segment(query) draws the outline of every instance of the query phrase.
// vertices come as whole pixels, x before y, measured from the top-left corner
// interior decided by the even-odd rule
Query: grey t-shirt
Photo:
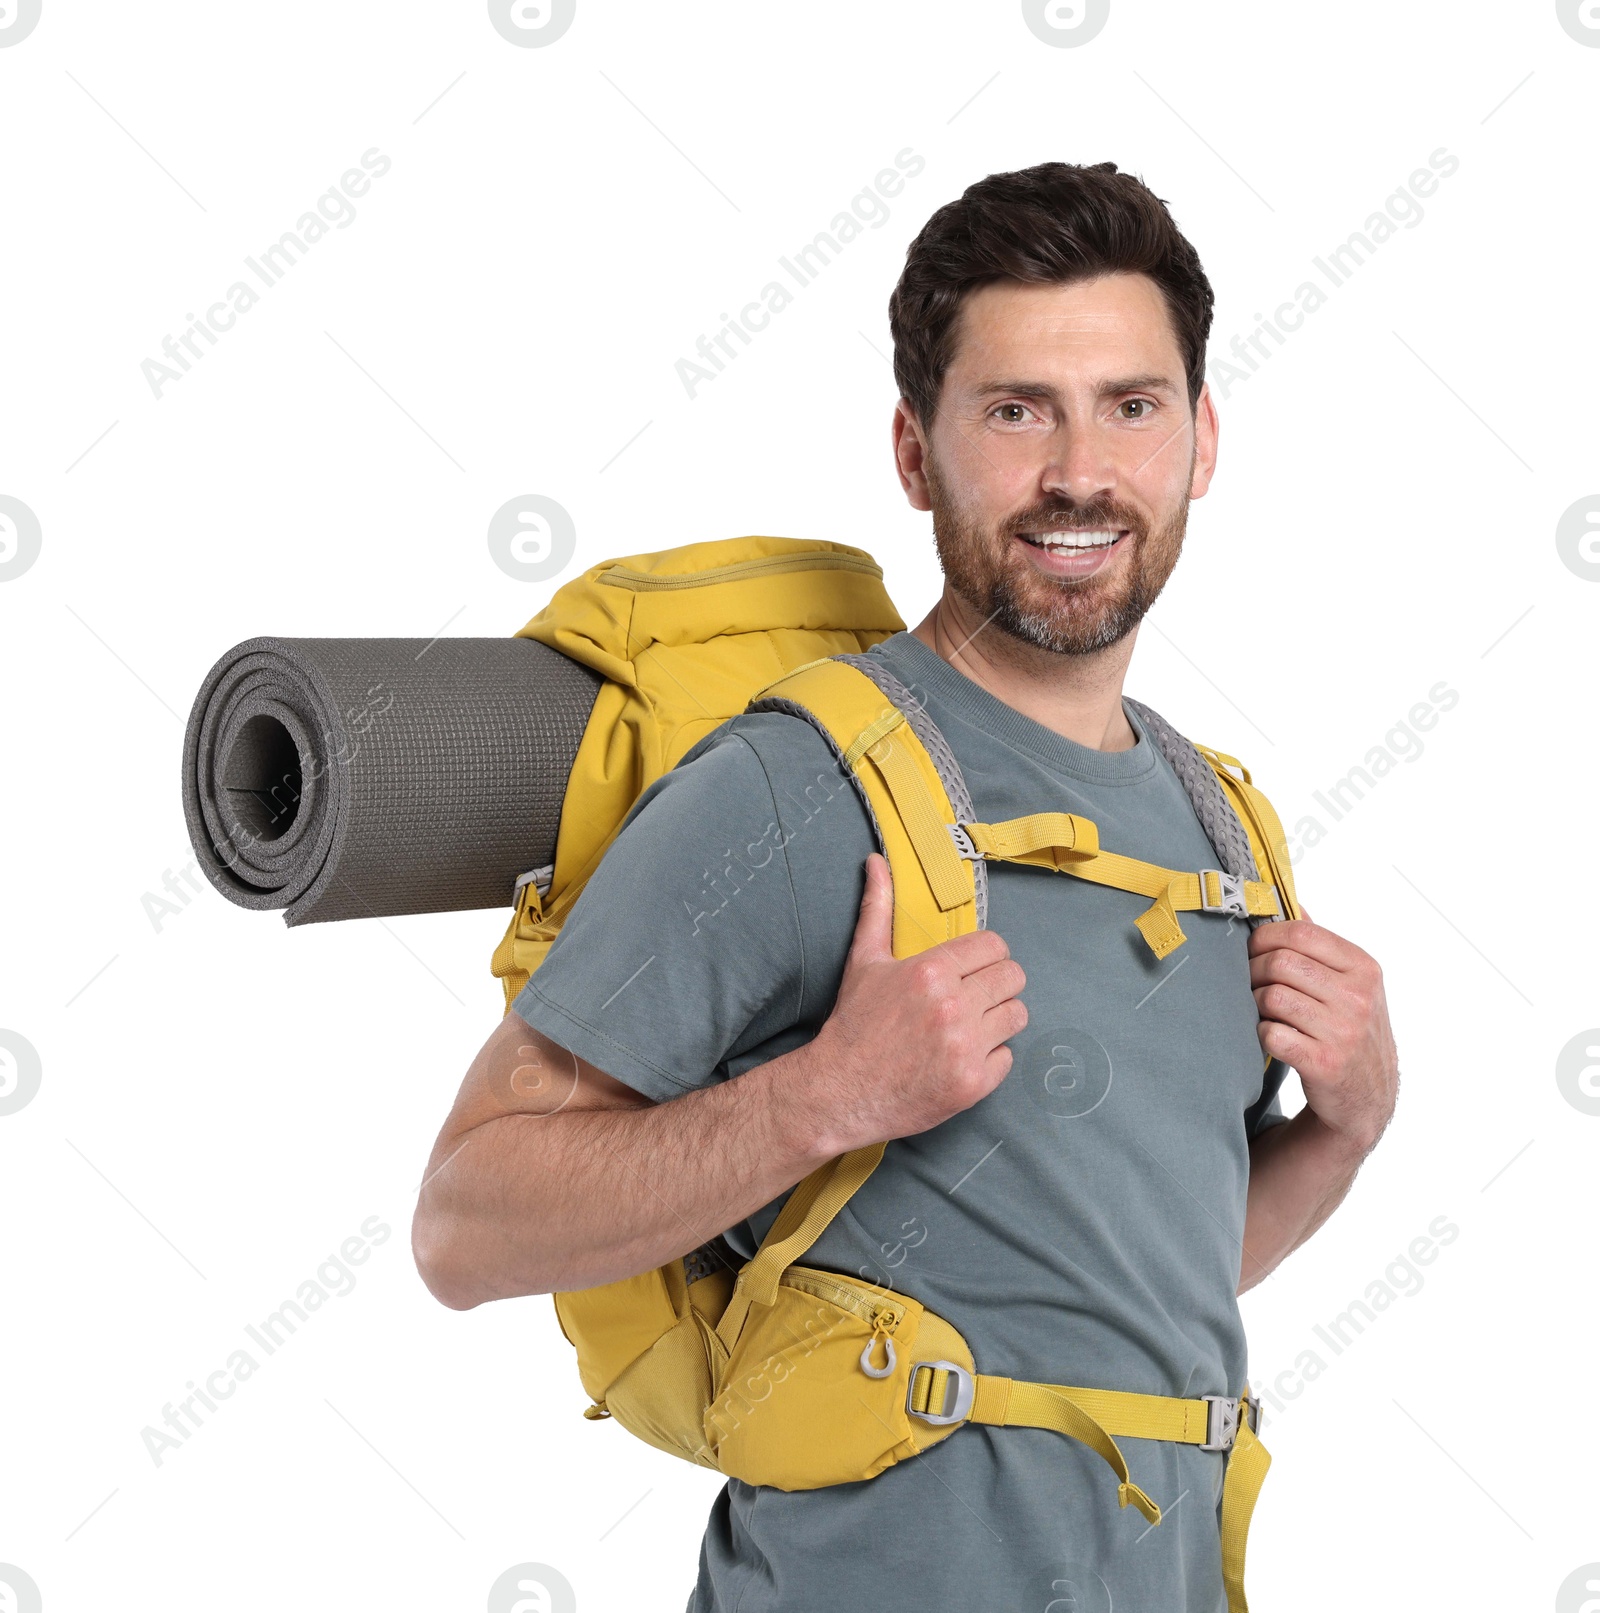
[[[989,921],[1024,968],[1029,1019],[1006,1080],[978,1104],[924,1134],[890,1142],[882,1164],[813,1247],[805,1262],[894,1286],[948,1319],[969,1341],[980,1371],[1024,1379],[1179,1396],[1239,1392],[1246,1376],[1245,1339],[1237,1306],[1251,1135],[1282,1119],[1276,1063],[1265,1080],[1247,964],[1247,924],[1216,914],[1182,915],[1187,943],[1160,963],[1133,924],[1148,899],[1035,868],[990,863]],[[525,1021],[656,1101],[736,1076],[812,1038],[833,1005],[857,915],[872,834],[867,814],[819,733],[794,716],[756,712],[727,723],[645,793],[539,971],[512,1005]],[[1164,1509],[1160,1527],[1117,1505],[1115,1475],[1087,1446],[1045,1430],[971,1425],[868,1482],[795,1493],[729,1481],[711,1515],[690,1613],[834,1613],[842,1605],[1222,1613],[1219,1512],[1225,1457],[1169,1442],[1119,1439],[1134,1478]],[[925,705],[962,767],[981,822],[1058,809],[1093,819],[1104,847],[1182,870],[1217,866],[1182,785],[1130,713],[1138,744],[1106,753],[1075,744],[1001,703],[906,632],[873,650]],[[783,1200],[726,1233],[731,1247],[748,1259]],[[653,1184],[670,1205],[674,1182]]]

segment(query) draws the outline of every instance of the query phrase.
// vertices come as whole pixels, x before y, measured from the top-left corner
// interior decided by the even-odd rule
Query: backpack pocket
[[[906,1404],[914,1360],[946,1359],[971,1368],[972,1355],[956,1331],[911,1298],[815,1268],[792,1266],[784,1271],[772,1305],[753,1305],[716,1384],[704,1417],[704,1439],[720,1471],[749,1483],[798,1490],[867,1480],[953,1431],[912,1418]]]

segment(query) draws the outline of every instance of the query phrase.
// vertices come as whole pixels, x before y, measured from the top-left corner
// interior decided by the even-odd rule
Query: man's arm
[[[1256,1285],[1325,1222],[1347,1194],[1361,1163],[1376,1145],[1393,1114],[1400,1076],[1379,967],[1364,951],[1306,918],[1257,927],[1249,941],[1251,980],[1261,1019],[1258,1029],[1262,1050],[1297,1070],[1306,1094],[1306,1107],[1292,1119],[1258,1135],[1250,1144],[1251,1166],[1239,1294]]]
[[[1006,1042],[1026,1025],[1022,971],[994,931],[968,934],[901,961],[891,953],[892,895],[887,865],[876,853],[868,858],[861,914],[834,1009],[813,1041],[730,1080],[657,1104],[572,1054],[509,1012],[474,1060],[430,1158],[413,1220],[413,1251],[424,1282],[443,1304],[463,1310],[493,1299],[595,1286],[653,1268],[701,1244],[770,1202],[826,1160],[866,1144],[923,1132],[977,1102],[1002,1081],[1012,1062]]]

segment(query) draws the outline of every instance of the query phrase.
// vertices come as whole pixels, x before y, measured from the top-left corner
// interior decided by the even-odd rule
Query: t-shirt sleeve
[[[842,838],[804,827],[801,812],[818,799],[818,780],[837,798],[851,796],[822,737],[797,717],[740,717],[700,743],[680,764],[643,792],[542,964],[511,1005],[522,1018],[562,1046],[652,1099],[665,1100],[737,1073],[754,1047],[767,1057],[806,1040],[830,1006],[859,895],[870,831],[863,809],[835,806],[814,816],[846,831]],[[821,946],[808,933],[807,917],[821,897],[829,903]],[[807,939],[838,958],[819,972],[807,954]]]
[[[1290,1117],[1285,1114],[1281,1102],[1281,1087],[1289,1068],[1280,1060],[1272,1059],[1265,1072],[1261,1097],[1246,1111],[1245,1121],[1247,1138],[1254,1138],[1275,1125],[1286,1123]]]

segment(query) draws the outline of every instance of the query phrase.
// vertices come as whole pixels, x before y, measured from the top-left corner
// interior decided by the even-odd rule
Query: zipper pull
[[[891,1334],[898,1320],[898,1314],[890,1308],[883,1308],[874,1312],[872,1320],[872,1333],[863,1348],[860,1358],[861,1369],[868,1376],[877,1379],[886,1378],[893,1374],[898,1359]],[[883,1343],[885,1363],[881,1368],[873,1365],[872,1358],[875,1346],[881,1337]]]

